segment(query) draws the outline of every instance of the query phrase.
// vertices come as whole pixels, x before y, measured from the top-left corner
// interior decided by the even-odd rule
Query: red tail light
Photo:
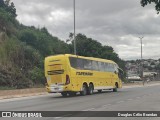
[[[69,75],[66,75],[66,81],[65,85],[67,85],[71,82],[70,81]]]

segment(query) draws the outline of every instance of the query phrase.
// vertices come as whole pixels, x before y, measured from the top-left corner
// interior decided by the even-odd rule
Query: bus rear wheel
[[[87,86],[85,85],[83,85],[82,90],[80,93],[83,97],[84,96],[87,94]]]
[[[90,95],[94,94],[93,93],[94,88],[92,84],[89,85],[88,94]]]
[[[67,92],[61,92],[61,94],[63,97],[67,97]]]

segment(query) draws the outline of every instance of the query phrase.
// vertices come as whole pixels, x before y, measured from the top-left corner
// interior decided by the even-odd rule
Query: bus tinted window
[[[104,63],[104,68],[105,66],[104,71],[107,72],[109,71],[109,64],[108,63]]]
[[[113,64],[111,62],[109,65],[109,72],[115,72],[115,69]]]
[[[80,58],[77,58],[77,69],[84,69],[84,63],[83,62],[84,60]]]
[[[98,62],[96,61],[92,61],[92,69],[98,71],[99,71]]]
[[[71,57],[69,57],[71,67],[76,68],[77,68],[77,58]]]
[[[85,59],[83,60],[84,64],[84,69],[87,70],[91,70],[92,68],[92,64],[91,60],[87,60]]]
[[[109,62],[108,67],[108,72],[112,72],[111,64]]]
[[[101,62],[90,60],[80,58],[70,57],[69,58],[71,66],[72,67],[76,69],[87,70],[103,71],[108,72],[116,72],[114,71],[118,72],[118,69],[116,64],[108,63]]]
[[[115,70],[118,74],[118,65],[116,64],[114,64],[114,72]]]
[[[84,61],[83,63],[84,60],[80,58],[70,57],[69,58],[71,67],[72,67],[76,69],[84,69]]]
[[[98,62],[98,66],[100,71],[105,71],[105,63],[101,62]]]
[[[105,68],[104,70],[107,72],[114,72],[115,70],[114,65],[111,63],[106,63],[104,64]]]

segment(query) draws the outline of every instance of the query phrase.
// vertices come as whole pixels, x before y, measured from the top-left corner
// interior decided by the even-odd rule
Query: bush
[[[41,69],[37,67],[34,67],[33,69],[29,71],[29,77],[33,82],[35,84],[43,84],[44,86],[45,82],[44,71]]]
[[[43,70],[39,68],[38,67],[42,66],[43,62],[42,63],[42,58],[38,51],[31,47],[32,46],[27,46],[27,45],[17,40],[16,37],[10,37],[12,38],[8,38],[1,44],[0,51],[0,86],[4,86],[18,88],[25,88],[30,87],[36,84],[43,84],[44,82]]]
[[[28,79],[24,76],[20,70],[21,69],[15,68],[17,69],[13,68],[12,67],[9,71],[9,68],[5,68],[1,66],[0,69],[0,86],[4,86],[12,88],[18,88],[16,89],[27,88],[33,86],[33,85],[32,81]]]

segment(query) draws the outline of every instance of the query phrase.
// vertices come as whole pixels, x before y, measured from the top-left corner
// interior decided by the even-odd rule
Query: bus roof
[[[87,59],[94,60],[98,61],[103,62],[115,63],[116,64],[114,61],[106,59],[98,58],[92,57],[88,57],[76,55],[70,54],[64,54],[69,57],[69,56],[74,57],[82,58]]]
[[[45,57],[48,58],[56,56],[58,57],[59,56],[64,56],[71,57],[75,57],[87,59],[99,61],[104,62],[115,63],[116,64],[114,61],[106,59],[98,58],[92,57],[88,57],[76,55],[70,54],[59,54],[55,55],[52,55]]]

